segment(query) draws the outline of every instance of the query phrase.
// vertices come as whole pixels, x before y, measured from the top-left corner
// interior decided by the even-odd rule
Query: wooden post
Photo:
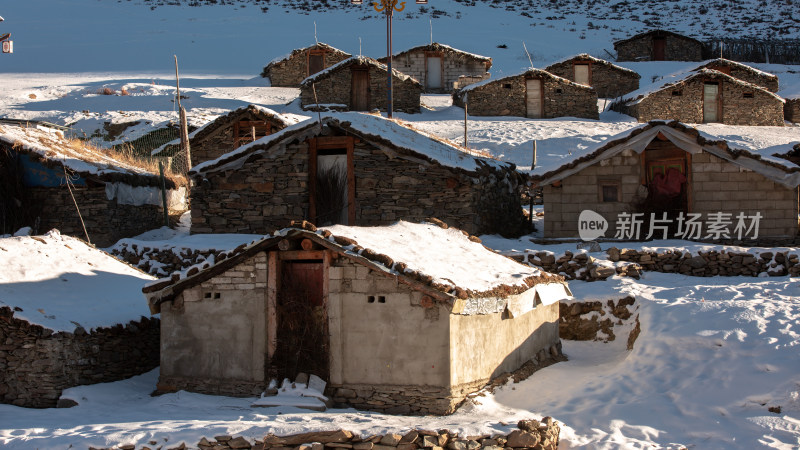
[[[174,55],[175,64],[176,72],[176,80],[177,100],[177,105],[179,109],[180,107],[180,98],[181,98],[180,94],[179,79],[178,64],[177,55]]]
[[[181,151],[185,157],[185,167],[184,165],[185,172],[183,173],[188,173],[192,166],[191,159],[190,146],[188,134],[188,127],[186,113],[185,109],[181,106],[179,109],[180,128]]]
[[[468,129],[468,124],[467,120],[468,114],[468,104],[465,100],[464,107],[464,147],[468,149],[468,139],[467,135]]]
[[[532,158],[532,164],[531,169],[532,171],[535,167],[537,163],[537,141],[533,139]]]
[[[268,253],[268,273],[266,306],[267,324],[267,354],[268,364],[271,364],[277,347],[277,300],[279,273],[279,265],[277,252],[273,251]]]
[[[159,166],[161,186],[161,192],[163,209],[164,221],[164,226],[169,227],[168,203],[167,201],[165,181],[164,168],[163,162],[159,161]]]

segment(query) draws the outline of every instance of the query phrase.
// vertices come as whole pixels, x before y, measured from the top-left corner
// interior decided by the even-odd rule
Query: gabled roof
[[[615,48],[619,45],[631,41],[650,35],[654,35],[658,37],[671,36],[688,40],[693,41],[702,46],[702,42],[694,38],[670,31],[666,30],[656,29],[655,30],[651,30],[640,33],[628,38],[616,41],[613,44]]]
[[[398,57],[407,53],[423,51],[436,52],[451,52],[487,63],[487,71],[491,66],[492,62],[492,58],[464,51],[441,43],[434,42],[432,43],[418,46],[403,50],[397,53],[393,54],[393,58]],[[383,57],[378,59],[378,61],[385,62],[387,58]]]
[[[324,43],[317,43],[307,47],[296,49],[290,53],[276,58],[271,61],[264,67],[262,75],[263,76],[273,67],[283,63],[300,53],[315,49],[322,49],[347,56],[351,56],[350,54]]]
[[[540,175],[530,177],[539,185],[546,185],[561,180],[603,160],[615,156],[628,148],[640,154],[654,138],[660,133],[678,147],[692,154],[704,151],[737,165],[753,171],[789,188],[795,188],[800,185],[800,167],[776,154],[764,154],[739,148],[735,148],[726,141],[679,122],[653,121],[611,138],[603,144],[575,154],[573,159],[557,168]]]
[[[76,139],[66,139],[61,131],[44,126],[28,127],[4,124],[0,126],[0,145],[8,146],[18,152],[26,154],[47,167],[58,167],[63,166],[81,177],[111,182],[121,182],[134,186],[160,186],[158,172],[132,160],[123,161],[109,154],[106,150],[94,147]],[[174,181],[167,179],[168,188],[174,187]]]
[[[306,86],[325,78],[333,72],[340,70],[343,68],[354,65],[366,65],[371,66],[383,71],[388,71],[388,67],[384,64],[372,58],[364,56],[353,56],[329,67],[308,77],[301,82],[301,86]],[[416,84],[421,85],[419,81],[412,77],[402,73],[393,68],[392,72],[395,77],[404,81],[411,80]]]
[[[310,119],[245,145],[216,159],[199,164],[191,169],[190,176],[204,176],[209,173],[241,166],[250,155],[267,154],[276,146],[293,141],[301,141],[319,135],[323,126],[335,127],[350,135],[355,136],[378,147],[402,154],[412,158],[423,164],[434,163],[467,171],[474,172],[486,166],[512,170],[516,167],[512,164],[470,154],[464,149],[434,136],[404,125],[398,121],[387,119],[381,116],[351,112],[323,113],[320,119]]]
[[[464,87],[456,91],[457,93],[468,92],[477,88],[493,83],[499,83],[511,78],[515,78],[521,76],[531,76],[544,78],[570,85],[581,89],[592,90],[595,88],[579,84],[541,69],[529,68],[527,70],[501,78],[493,79],[487,79]]]
[[[143,291],[153,312],[158,312],[161,303],[172,300],[183,291],[221,274],[258,253],[274,249],[280,241],[308,239],[322,248],[336,252],[356,263],[392,277],[414,289],[423,291],[435,298],[455,306],[462,300],[473,298],[504,298],[524,292],[539,284],[565,284],[563,277],[543,272],[538,268],[522,264],[484,247],[477,238],[443,224],[428,223],[416,224],[400,221],[388,227],[359,227],[335,226],[328,229],[318,229],[307,222],[281,230],[221,256],[215,264],[202,269],[196,267],[144,286]],[[454,308],[456,313],[465,313],[462,301],[461,308]]]
[[[766,72],[762,71],[751,66],[738,62],[723,58],[714,59],[702,62],[694,71],[698,71],[704,68],[711,68],[708,66],[717,66],[721,65],[724,66],[735,67],[749,72],[756,75],[777,81],[779,76]]]
[[[620,103],[628,105],[632,105],[638,103],[652,94],[667,89],[672,89],[693,79],[700,77],[704,79],[724,80],[744,87],[762,92],[784,102],[783,98],[765,89],[761,86],[750,83],[715,70],[700,67],[696,69],[676,73],[666,76],[647,87],[626,94],[618,101],[614,104]]]
[[[635,76],[637,79],[642,77],[636,72],[630,69],[622,67],[605,60],[592,56],[587,53],[582,53],[577,55],[556,61],[547,66],[544,70],[549,71],[554,66],[571,61],[590,61],[596,64],[601,64],[612,68],[619,71],[628,73]]]

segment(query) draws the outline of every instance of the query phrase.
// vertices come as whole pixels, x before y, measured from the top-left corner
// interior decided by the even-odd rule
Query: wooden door
[[[588,64],[574,64],[574,82],[582,85],[591,86],[590,73]]]
[[[277,339],[275,353],[270,361],[272,376],[283,377],[293,379],[300,372],[314,374],[326,380],[329,374],[327,308],[325,301],[323,282],[323,262],[316,260],[290,260],[282,262],[280,272],[280,284],[276,301],[276,335]]]
[[[313,52],[309,53],[308,62],[308,76],[318,73],[324,69],[324,56],[325,56],[323,52]]]
[[[441,89],[443,84],[442,77],[442,57],[432,57],[428,56],[426,60],[426,89]]]
[[[354,111],[367,111],[369,108],[369,73],[368,69],[357,68],[352,70],[352,79],[351,102],[350,109]]]
[[[526,79],[526,96],[527,118],[541,118],[543,115],[542,80],[538,79]]]
[[[720,100],[719,95],[719,84],[715,83],[705,83],[703,93],[703,123],[718,122],[720,114],[719,113]]]
[[[658,61],[664,61],[666,58],[666,38],[653,38],[653,60]]]

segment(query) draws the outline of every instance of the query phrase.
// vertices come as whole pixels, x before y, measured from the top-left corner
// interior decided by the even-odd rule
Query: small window
[[[512,85],[509,83],[505,83],[504,85],[503,83],[503,88],[508,89],[512,89]]]
[[[215,299],[220,299],[221,297],[221,293],[217,292],[216,293],[215,291],[213,299],[214,298]]]
[[[558,94],[561,94],[563,92],[562,89],[559,88],[554,91]]]
[[[744,92],[743,94],[743,98],[754,98],[754,93],[752,92]]]
[[[605,203],[613,203],[621,201],[620,194],[621,189],[620,186],[620,182],[615,180],[602,180],[599,184],[599,198],[600,202]]]
[[[375,303],[375,296],[368,296],[368,303]]]
[[[378,302],[381,303],[386,303],[386,299],[385,296],[379,296],[378,298]]]
[[[212,293],[210,292],[205,292],[204,294],[204,298],[207,299],[211,299],[212,297]]]
[[[672,96],[682,96],[682,90],[675,90],[673,91],[672,92]]]

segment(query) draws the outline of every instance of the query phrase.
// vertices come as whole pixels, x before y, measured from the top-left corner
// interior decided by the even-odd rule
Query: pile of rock
[[[584,341],[600,341],[609,342],[616,340],[615,327],[619,333],[628,332],[627,348],[631,350],[640,330],[638,307],[634,297],[628,296],[617,300],[610,299],[605,302],[596,301],[560,303],[559,335],[562,339]]]
[[[227,250],[206,249],[202,250],[183,248],[157,248],[124,242],[112,248],[110,253],[116,257],[154,276],[161,277],[168,275],[176,271],[181,271],[198,264],[218,260],[220,254]]]

